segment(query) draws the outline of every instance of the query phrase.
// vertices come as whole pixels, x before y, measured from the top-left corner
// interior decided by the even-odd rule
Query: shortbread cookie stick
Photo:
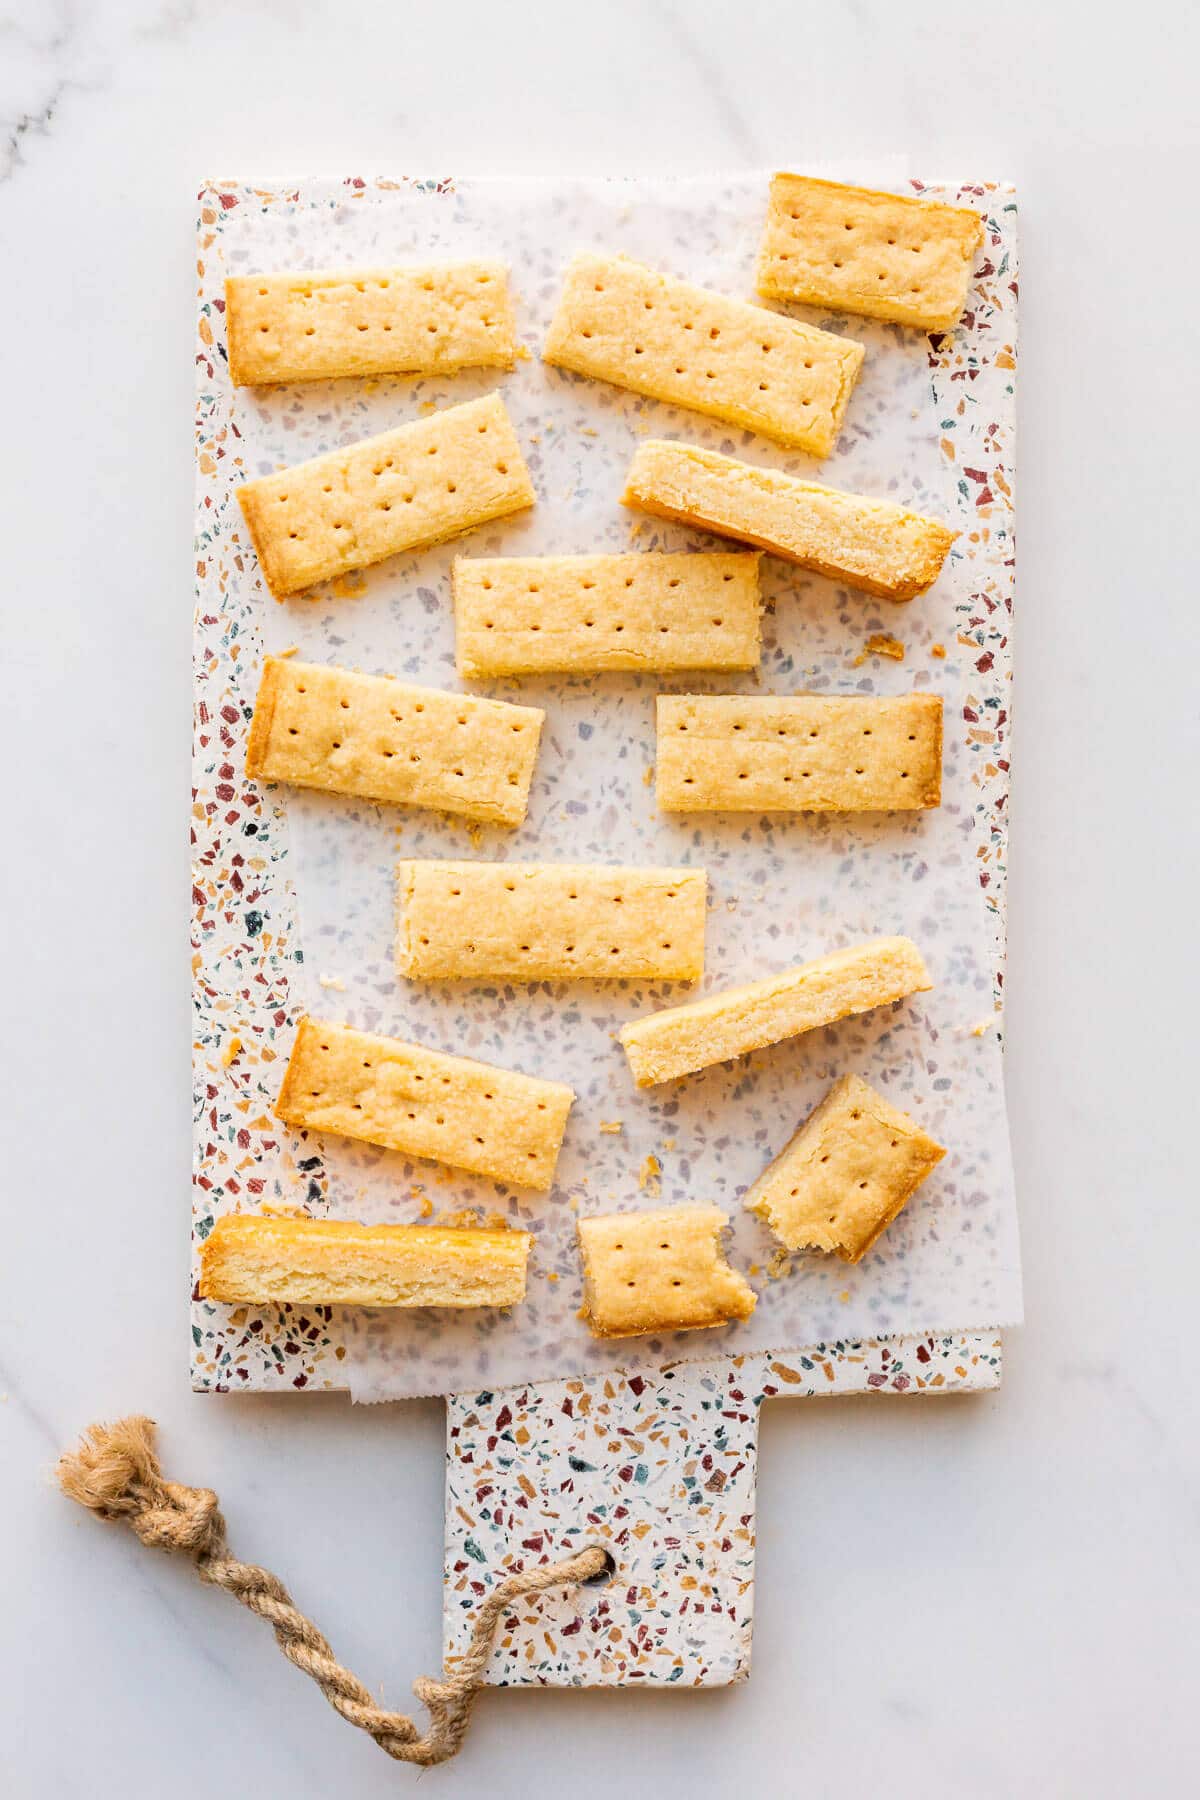
[[[397,867],[397,966],[404,976],[421,979],[456,979],[487,976],[529,980],[648,978],[694,981],[703,973],[706,879],[704,869],[403,860]]]
[[[865,353],[861,345],[740,300],[734,300],[658,273],[626,259],[583,254],[571,262],[543,353],[546,362],[723,420],[823,458],[832,452]]]
[[[635,453],[621,501],[631,508],[742,540],[831,579],[883,598],[906,601],[925,591],[937,577],[957,533],[936,521],[886,502],[832,489],[689,445],[665,440],[646,440]]]
[[[758,664],[760,607],[757,554],[748,552],[677,554],[650,553],[455,560],[453,577],[458,671],[464,677],[477,678],[559,671],[714,669],[751,669]]]
[[[963,309],[974,260],[984,235],[984,219],[969,209],[780,172],[772,178],[767,220],[759,252],[757,286],[764,296],[850,312],[932,331],[953,327]]]
[[[442,810],[490,823],[514,827],[524,820],[544,713],[539,709],[405,685],[392,679],[281,658],[266,658],[248,741],[246,771],[249,777],[361,797],[383,803]]]
[[[583,1265],[586,1320],[594,1336],[605,1338],[714,1327],[750,1316],[757,1298],[742,1276],[727,1263],[719,1240],[728,1216],[715,1206],[681,1206],[646,1212],[579,1219],[577,1228]]]
[[[534,505],[535,495],[513,427],[498,394],[447,409],[269,476],[244,482],[236,491],[268,588],[282,597],[416,547],[437,544],[481,524]]]
[[[931,694],[915,693],[899,697],[801,695],[789,696],[658,696],[657,706],[656,791],[660,809],[687,813],[707,810],[843,812],[927,809],[941,803],[942,700]]]
[[[766,1222],[786,1249],[834,1252],[846,1262],[858,1263],[945,1154],[945,1150],[915,1122],[854,1074],[840,1079],[750,1189],[743,1204]]]
[[[353,1222],[238,1215],[220,1218],[200,1248],[200,1298],[256,1306],[286,1303],[316,1305],[350,1304],[385,1307],[499,1307],[517,1303],[524,1299],[531,1235],[522,1231],[393,1225],[367,1227]]]
[[[550,1187],[573,1094],[571,1088],[460,1057],[433,1052],[417,1045],[307,1018],[301,1020],[275,1114],[288,1125],[351,1137],[488,1176],[494,1180],[544,1190]]]
[[[225,283],[226,320],[230,375],[235,386],[393,373],[448,373],[471,367],[512,368],[515,356],[515,333],[505,267],[502,263],[478,260],[453,264],[231,276]]]
[[[917,947],[905,937],[880,937],[808,962],[761,981],[720,992],[690,1004],[662,1010],[625,1026],[619,1035],[637,1085],[645,1087],[678,1077],[903,998],[932,985]]]

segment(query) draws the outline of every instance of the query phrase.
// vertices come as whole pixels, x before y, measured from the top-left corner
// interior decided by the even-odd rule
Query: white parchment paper
[[[514,833],[294,791],[286,800],[304,960],[295,991],[310,1013],[571,1083],[577,1093],[552,1193],[535,1196],[336,1138],[296,1140],[296,1156],[322,1155],[333,1212],[373,1222],[499,1215],[535,1233],[528,1300],[510,1313],[362,1313],[349,1322],[346,1374],[356,1398],[389,1398],[818,1341],[1016,1323],[1021,1315],[1018,1247],[998,1036],[991,1028],[993,976],[977,876],[953,612],[971,580],[967,541],[929,594],[903,607],[873,600],[764,558],[765,651],[758,675],[564,677],[470,685],[470,690],[540,705],[547,715],[526,824]],[[451,193],[413,184],[357,197],[340,184],[308,185],[313,204],[298,217],[245,210],[225,231],[230,273],[495,254],[510,263],[521,336],[532,354],[513,373],[321,383],[237,393],[236,418],[248,474],[265,473],[499,386],[514,421],[540,498],[535,511],[281,604],[260,589],[265,647],[457,690],[449,569],[454,556],[710,547],[699,535],[631,514],[617,503],[627,466],[641,436],[670,436],[953,518],[922,335],[867,321],[804,315],[865,342],[868,354],[837,453],[821,465],[715,422],[545,368],[537,355],[569,254],[587,246],[623,253],[733,295],[748,297],[768,186],[766,174],[676,182],[458,182]],[[408,984],[393,973],[393,871],[397,855],[705,865],[711,882],[706,975],[702,984]],[[929,815],[829,818],[658,814],[651,785],[656,692],[900,692],[939,690],[947,703],[944,806]],[[948,1156],[860,1266],[804,1256],[778,1271],[768,1229],[739,1208],[744,1191],[838,1074],[861,1073],[950,1147]],[[663,1087],[638,1092],[613,1034],[631,1017],[780,969],[874,933],[913,936],[936,982],[932,993]],[[597,1345],[578,1318],[577,1214],[714,1200],[734,1217],[731,1256],[760,1292],[752,1320],[723,1331]],[[877,630],[902,638],[907,660],[854,659]]]

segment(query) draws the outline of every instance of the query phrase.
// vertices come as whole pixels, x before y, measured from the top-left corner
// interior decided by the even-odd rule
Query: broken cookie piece
[[[786,1249],[830,1252],[850,1263],[858,1263],[946,1153],[916,1122],[854,1074],[840,1079],[750,1189],[743,1204],[767,1224]]]
[[[604,1338],[713,1327],[750,1316],[757,1298],[741,1275],[726,1262],[719,1239],[729,1217],[716,1206],[683,1206],[640,1213],[609,1215],[579,1220],[578,1234],[583,1266],[585,1298],[584,1315],[594,1336]]]

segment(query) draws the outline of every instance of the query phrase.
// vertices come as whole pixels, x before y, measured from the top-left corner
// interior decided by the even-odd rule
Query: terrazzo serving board
[[[827,1333],[809,1348],[716,1355],[693,1339],[637,1346],[626,1368],[567,1362],[564,1379],[482,1388],[477,1380],[448,1395],[445,1645],[448,1664],[463,1650],[474,1606],[512,1568],[594,1541],[609,1546],[617,1572],[607,1585],[523,1603],[498,1635],[488,1678],[504,1684],[725,1683],[748,1673],[752,1616],[757,1419],[764,1399],[869,1392],[944,1394],[997,1386],[1002,1362],[999,1330],[980,1318],[977,1329],[877,1336]],[[336,1003],[343,980],[305,967],[295,879],[299,864],[282,795],[245,781],[243,752],[264,640],[278,648],[279,620],[269,615],[232,495],[246,468],[243,422],[225,367],[222,288],[234,223],[244,244],[247,219],[270,221],[276,243],[302,239],[306,218],[387,207],[396,194],[437,216],[455,203],[456,183],[346,180],[275,187],[212,183],[200,193],[193,863],[194,1080],[195,1124],[193,1239],[198,1244],[222,1211],[274,1207],[329,1211],[331,1174],[324,1148],[285,1135],[270,1117],[295,1019],[316,981]],[[957,822],[984,899],[997,1010],[1003,991],[1012,594],[1017,269],[1015,192],[1006,185],[891,183],[984,211],[989,226],[965,314],[955,331],[922,340],[928,369],[919,403],[930,410],[945,502],[958,508],[960,568],[950,603],[913,626],[942,590],[881,617],[909,648],[903,674],[936,655],[959,680],[961,725],[947,713],[947,740],[971,797]],[[316,1308],[262,1314],[193,1300],[192,1382],[204,1392],[348,1388],[362,1399],[447,1388],[436,1372],[414,1386],[411,1343],[379,1342],[369,1319]],[[837,595],[839,619],[852,618],[844,660],[863,667],[862,691],[873,691],[867,637],[881,626],[880,606]],[[301,421],[291,461],[363,432],[362,426],[309,448]],[[676,414],[664,433],[701,437],[692,415]],[[703,184],[689,183],[684,210],[704,205]],[[321,912],[300,887],[300,911],[310,924]],[[972,1030],[998,1030],[998,1011]],[[831,321],[854,335],[861,321]]]

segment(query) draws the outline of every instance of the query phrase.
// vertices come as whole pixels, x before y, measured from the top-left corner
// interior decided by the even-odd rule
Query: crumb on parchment
[[[639,1189],[648,1191],[651,1196],[657,1196],[661,1190],[661,1164],[654,1154],[650,1153],[645,1159],[638,1176]]]
[[[930,649],[930,655],[935,658],[944,660],[947,655],[946,647],[940,643],[934,643]]]
[[[318,976],[319,985],[324,989],[329,989],[341,992],[345,991],[344,981],[339,976],[323,973]]]
[[[281,660],[289,658],[297,654],[299,649],[298,645],[293,644],[282,650],[276,653],[276,660]]]
[[[599,1125],[599,1130],[602,1134],[617,1135],[623,1133],[623,1123],[619,1120],[600,1120]]]
[[[508,1230],[512,1228],[506,1214],[493,1210],[486,1211],[480,1216],[480,1208],[450,1209],[437,1215],[436,1222],[439,1229],[472,1230]]]
[[[877,633],[869,636],[864,649],[853,661],[853,666],[859,667],[872,656],[883,656],[893,660],[902,661],[905,655],[905,646],[901,641],[887,633]]]

